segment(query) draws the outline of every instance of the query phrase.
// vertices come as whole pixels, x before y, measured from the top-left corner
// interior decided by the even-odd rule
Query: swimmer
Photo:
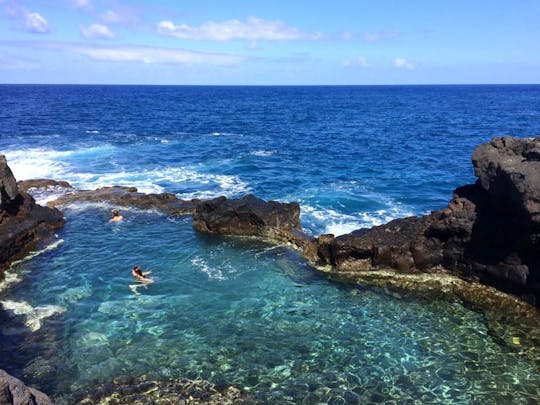
[[[132,272],[132,276],[134,277],[139,281],[143,283],[149,284],[154,282],[154,280],[148,277],[147,276],[152,273],[150,272],[152,271],[144,272],[142,271],[141,267],[137,265],[138,266],[133,267]]]
[[[119,222],[123,220],[123,216],[120,215],[118,210],[116,209],[115,208],[112,212],[112,218],[108,221],[111,222]]]

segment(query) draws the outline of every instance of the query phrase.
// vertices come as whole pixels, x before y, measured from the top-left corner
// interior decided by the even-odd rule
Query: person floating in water
[[[150,272],[152,271],[143,272],[140,266],[139,267],[138,265],[133,267],[132,272],[133,277],[135,277],[138,281],[149,284],[150,283],[154,282],[155,281],[147,276],[152,273]]]
[[[112,218],[108,221],[111,222],[119,222],[123,220],[123,216],[120,215],[118,210],[116,209],[115,208],[112,212]]]

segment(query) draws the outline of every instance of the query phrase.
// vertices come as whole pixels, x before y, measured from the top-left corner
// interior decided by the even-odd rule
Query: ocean
[[[36,332],[22,338],[16,328],[3,327],[0,338],[16,347],[8,357],[3,351],[0,367],[41,388],[59,403],[71,404],[78,395],[119,375],[147,376],[154,379],[197,378],[238,386],[263,403],[467,403],[532,403],[540,398],[540,364],[491,335],[483,315],[458,302],[392,294],[383,290],[340,285],[326,279],[289,248],[252,239],[201,235],[192,230],[190,217],[171,218],[157,212],[118,206],[125,220],[117,225],[108,222],[112,205],[88,203],[63,207],[66,223],[52,247],[10,269],[0,293],[4,306],[23,315]],[[44,178],[69,181],[77,189],[91,189],[112,185],[134,186],[144,193],[172,192],[182,199],[242,196],[251,193],[260,198],[301,204],[301,225],[308,234],[344,234],[360,228],[382,224],[396,218],[428,213],[445,207],[456,187],[476,181],[470,158],[476,146],[496,136],[530,137],[540,135],[540,85],[414,86],[154,86],[0,85],[0,153],[4,153],[17,180]],[[156,283],[133,291],[130,270],[136,263],[151,271]],[[46,203],[52,195],[34,195],[38,202]]]

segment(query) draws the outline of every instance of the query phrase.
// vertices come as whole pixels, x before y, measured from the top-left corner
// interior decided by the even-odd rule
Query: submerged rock
[[[356,231],[335,238],[331,235],[323,235],[305,246],[304,253],[308,259],[320,265],[331,265],[338,272],[363,272],[389,268],[409,273],[424,272],[448,271],[467,280],[478,281],[516,295],[536,305],[540,305],[540,137],[520,140],[508,137],[502,137],[478,146],[473,156],[473,162],[478,180],[475,184],[463,186],[454,191],[454,195],[447,208],[422,217],[412,217],[394,220],[384,225]]]
[[[240,390],[232,386],[224,385],[215,385],[207,381],[201,380],[178,379],[167,381],[151,381],[142,377],[137,379],[127,376],[121,376],[116,378],[110,383],[102,387],[97,387],[89,394],[83,394],[82,398],[77,399],[76,403],[80,405],[86,405],[98,403],[103,404],[132,404],[136,405],[167,404],[178,404],[193,405],[197,404],[234,405],[253,405],[257,403]]]
[[[30,195],[18,189],[17,184],[4,156],[0,154],[0,281],[4,276],[4,272],[13,261],[20,259],[29,252],[39,247],[40,243],[52,237],[55,231],[64,224],[63,216],[59,210],[38,205]]]
[[[8,374],[4,370],[0,370],[0,404],[11,405],[53,405],[52,400],[45,394],[33,388],[27,386],[20,380]]]

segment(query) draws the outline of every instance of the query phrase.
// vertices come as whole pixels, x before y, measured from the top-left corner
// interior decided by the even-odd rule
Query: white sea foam
[[[42,249],[38,251],[33,251],[23,258],[23,259],[13,262],[10,267],[5,273],[5,277],[3,281],[0,282],[0,292],[4,290],[21,281],[22,281],[25,272],[17,271],[16,268],[18,264],[28,261],[37,256],[48,251],[53,250],[59,246],[65,241],[62,239],[58,239],[53,242]]]
[[[47,245],[47,246],[40,250],[31,252],[26,256],[22,259],[14,262],[12,263],[11,268],[23,262],[28,261],[35,257],[44,253],[55,249],[59,247],[64,241],[63,239],[58,239],[53,242]]]
[[[6,151],[5,154],[9,165],[14,175],[17,180],[23,180],[41,178],[61,179],[64,174],[69,171],[69,165],[62,161],[71,155],[72,151],[56,151],[41,149],[30,149],[28,150]]]
[[[206,274],[210,280],[226,280],[221,269],[212,267],[201,257],[198,256],[191,259],[191,263],[202,272]]]
[[[29,188],[28,192],[35,200],[37,204],[43,205],[47,205],[48,202],[53,201],[57,199],[61,196],[71,191],[71,189],[58,185],[53,186],[48,186],[44,188]]]
[[[72,164],[74,160],[109,155],[114,152],[114,148],[110,145],[102,145],[100,146],[63,151],[39,148],[19,150],[5,151],[6,158],[11,169],[17,180],[23,180],[41,178],[46,178],[60,180],[66,180],[75,185],[78,180]]]
[[[316,228],[317,233],[330,233],[336,236],[346,234],[358,229],[367,228],[384,224],[394,219],[414,215],[413,212],[404,207],[397,205],[391,206],[386,209],[381,209],[376,211],[360,212],[352,214],[345,214],[333,209],[316,208],[308,205],[302,205],[301,210],[302,214],[301,221],[312,228]]]
[[[85,133],[90,134],[98,134],[101,132],[98,130],[86,130]]]
[[[263,150],[259,150],[257,151],[251,152],[250,155],[261,157],[264,157],[273,155],[276,152],[272,151]]]
[[[40,329],[42,325],[42,320],[51,316],[65,312],[65,308],[57,305],[45,305],[33,307],[28,303],[24,301],[19,302],[10,300],[2,301],[2,306],[7,310],[11,311],[16,315],[24,315],[26,318],[25,325],[34,332]]]
[[[104,145],[96,147],[85,148],[68,151],[59,151],[43,149],[32,149],[21,151],[5,151],[8,162],[17,180],[41,178],[48,178],[69,181],[74,188],[90,190],[106,186],[116,185],[137,187],[138,191],[145,193],[162,193],[171,188],[183,189],[186,184],[186,191],[178,193],[179,197],[184,199],[199,198],[209,198],[224,195],[228,197],[248,192],[249,188],[238,176],[209,173],[204,173],[193,167],[164,167],[136,170],[124,170],[100,173],[80,171],[75,167],[74,162],[86,159],[93,159],[97,156],[101,159],[108,155],[115,153],[115,148],[109,145]],[[43,205],[56,198],[61,193],[60,189],[57,194],[53,192],[38,194],[38,202]]]

